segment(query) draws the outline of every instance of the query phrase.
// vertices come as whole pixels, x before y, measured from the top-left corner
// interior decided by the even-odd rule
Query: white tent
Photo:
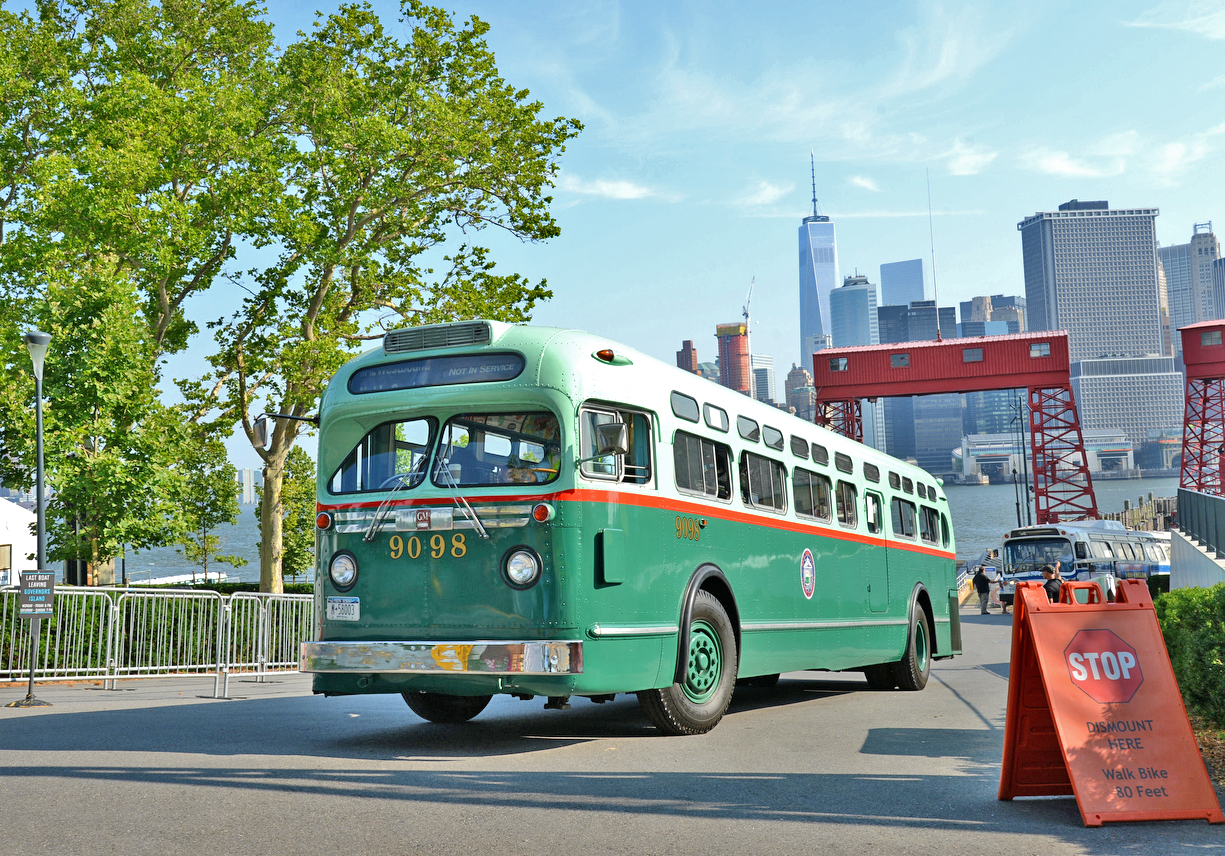
[[[37,539],[34,533],[36,517],[35,513],[5,499],[0,499],[0,585],[18,585],[20,572],[28,570],[36,570]]]

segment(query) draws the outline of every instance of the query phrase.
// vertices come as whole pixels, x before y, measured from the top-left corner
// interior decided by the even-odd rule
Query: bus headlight
[[[503,558],[502,567],[504,578],[508,585],[516,589],[527,589],[536,583],[540,576],[542,565],[539,555],[528,547],[514,547]]]
[[[329,565],[329,575],[335,588],[339,591],[346,591],[352,588],[356,581],[358,573],[358,566],[355,556],[347,551],[340,551],[333,556]]]

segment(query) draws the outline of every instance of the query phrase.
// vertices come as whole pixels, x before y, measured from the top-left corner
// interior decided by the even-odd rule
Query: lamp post
[[[32,360],[35,378],[36,404],[36,505],[37,571],[42,572],[46,571],[46,542],[44,473],[42,394],[42,381],[44,360],[51,337],[45,332],[34,331],[24,334],[23,339]],[[31,617],[28,689],[26,699],[11,703],[6,707],[32,707],[51,706],[48,702],[35,698],[33,690],[39,640],[40,618]]]

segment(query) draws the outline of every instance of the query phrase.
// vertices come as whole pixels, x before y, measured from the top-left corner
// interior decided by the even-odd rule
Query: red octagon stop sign
[[[1099,703],[1125,703],[1131,700],[1143,682],[1143,676],[1136,650],[1111,630],[1099,629],[1078,631],[1063,653],[1073,684]]]

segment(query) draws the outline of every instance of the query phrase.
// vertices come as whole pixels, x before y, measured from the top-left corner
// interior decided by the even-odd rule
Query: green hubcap
[[[704,621],[695,621],[691,627],[686,678],[683,689],[687,698],[696,703],[704,703],[713,696],[718,686],[722,671],[723,653],[720,638],[714,627]]]
[[[916,625],[915,647],[916,663],[921,671],[926,671],[928,667],[928,661],[929,655],[926,622],[921,620]]]

